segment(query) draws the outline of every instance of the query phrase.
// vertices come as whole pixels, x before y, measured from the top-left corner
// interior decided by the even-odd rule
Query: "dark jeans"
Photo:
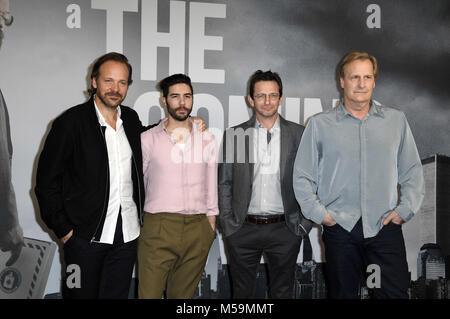
[[[263,252],[264,252],[268,266],[270,282],[270,297],[288,299],[293,298],[293,292],[296,262],[299,251],[302,238],[292,233],[288,228],[284,222],[260,225],[244,222],[243,226],[236,233],[224,238],[228,252],[228,260],[233,289],[233,298],[255,298],[256,279],[257,271]]]
[[[401,226],[391,223],[383,227],[375,237],[364,239],[361,218],[354,227],[350,233],[337,224],[330,227],[324,225],[322,237],[325,245],[326,267],[329,294],[330,298],[349,299],[357,299],[360,283],[364,280],[367,266],[374,264],[380,266],[380,288],[373,288],[373,296],[378,299],[397,298],[408,299],[409,277],[405,246]]]
[[[137,255],[137,239],[127,243],[123,243],[122,226],[122,221],[119,213],[113,245],[100,243],[91,243],[87,240],[77,237],[75,233],[64,245],[64,251],[66,267],[72,264],[78,265],[80,270],[81,279],[79,288],[74,287],[70,289],[67,285],[67,281],[74,283],[70,278],[71,274],[76,274],[73,270],[67,273],[68,279],[63,282],[63,298],[68,299],[127,299],[129,292],[133,270]]]

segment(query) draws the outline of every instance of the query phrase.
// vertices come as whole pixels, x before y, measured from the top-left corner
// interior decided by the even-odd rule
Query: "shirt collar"
[[[108,125],[106,121],[98,108],[98,107],[95,101],[95,94],[94,96],[94,104],[97,116],[98,119],[101,126],[106,126]],[[120,106],[121,105],[117,106],[118,113],[117,114],[117,123],[121,123],[121,110]]]
[[[165,130],[165,124],[164,124],[167,120],[167,118],[163,118],[155,128],[155,130],[159,133],[164,132]]]
[[[164,132],[168,133],[166,129],[165,123],[167,122],[168,118],[165,118],[160,121],[160,122],[155,128],[158,133],[160,133]],[[196,133],[198,131],[197,126],[193,121],[191,117],[188,118],[188,119],[192,125],[192,129],[191,134],[192,136],[192,133]]]
[[[278,115],[276,120],[274,124],[270,130],[268,131],[271,132],[274,130],[280,129],[280,116]],[[255,127],[258,128],[265,128],[259,121],[257,117],[256,116]]]
[[[380,117],[384,118],[384,113],[382,105],[374,101],[371,101],[371,106],[372,106],[369,111],[369,114],[374,115],[380,116]]]
[[[383,118],[384,118],[384,113],[380,104],[371,100],[370,103],[370,108],[368,114],[371,116],[379,116]],[[336,116],[338,121],[343,119],[344,117],[348,116],[352,116],[348,111],[343,104],[343,99],[341,99],[339,104],[336,108]]]

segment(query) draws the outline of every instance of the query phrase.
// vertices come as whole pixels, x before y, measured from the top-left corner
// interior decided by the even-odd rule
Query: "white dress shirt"
[[[254,165],[251,200],[249,206],[248,215],[273,215],[284,214],[284,208],[281,195],[280,170],[281,133],[279,116],[272,127],[269,131],[256,120],[256,134],[254,134],[253,142],[254,154],[256,154],[256,161]],[[268,142],[267,135],[268,131],[271,135],[270,143]]]
[[[125,243],[133,240],[139,236],[140,232],[137,207],[133,199],[132,164],[132,151],[127,138],[125,132],[121,118],[121,110],[119,105],[115,130],[107,123],[94,102],[99,122],[101,126],[106,126],[105,137],[107,148],[109,167],[110,189],[109,194],[108,207],[100,241],[102,243],[113,244],[115,232],[119,212],[121,207],[122,226],[123,238]]]

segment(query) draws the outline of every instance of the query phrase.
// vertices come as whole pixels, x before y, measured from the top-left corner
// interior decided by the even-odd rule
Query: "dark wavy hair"
[[[282,81],[278,73],[274,72],[270,70],[264,72],[260,70],[258,70],[252,74],[249,80],[249,83],[248,88],[250,97],[253,99],[254,92],[254,88],[256,83],[262,81],[275,81],[278,85],[280,98],[283,94],[283,88]]]
[[[187,75],[183,74],[174,74],[170,76],[165,78],[158,83],[156,87],[159,91],[161,91],[165,99],[166,98],[167,98],[169,90],[170,87],[176,84],[178,84],[182,83],[186,84],[190,87],[192,95],[193,93],[193,88],[191,83],[191,79]]]

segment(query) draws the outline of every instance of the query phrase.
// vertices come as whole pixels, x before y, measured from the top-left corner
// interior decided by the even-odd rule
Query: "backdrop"
[[[422,159],[436,153],[450,155],[449,97],[450,69],[450,3],[446,0],[423,1],[419,0],[332,0],[244,0],[173,1],[163,0],[11,0],[10,9],[15,21],[7,28],[0,52],[0,86],[9,110],[12,140],[14,145],[12,181],[15,188],[20,223],[27,237],[49,241],[56,239],[41,221],[33,190],[37,161],[52,120],[69,107],[85,101],[88,84],[88,68],[95,58],[109,51],[123,52],[134,66],[133,81],[124,104],[135,108],[144,124],[157,122],[164,114],[158,102],[159,94],[155,88],[156,82],[172,73],[184,72],[192,77],[195,94],[193,113],[203,117],[212,131],[219,137],[225,128],[247,120],[252,113],[244,101],[248,77],[257,69],[277,71],[283,80],[285,99],[279,112],[289,120],[302,124],[311,115],[330,108],[339,96],[335,79],[336,66],[341,57],[351,49],[365,50],[379,59],[380,68],[373,97],[382,104],[395,107],[406,113]],[[215,287],[218,258],[226,264],[220,237],[213,245],[206,272],[212,275],[212,289]],[[45,293],[58,292],[60,287],[61,263],[60,246],[55,255]],[[324,260],[317,226],[310,234],[313,247],[313,257],[318,263]],[[416,280],[417,245],[408,247],[408,257],[413,280]]]

